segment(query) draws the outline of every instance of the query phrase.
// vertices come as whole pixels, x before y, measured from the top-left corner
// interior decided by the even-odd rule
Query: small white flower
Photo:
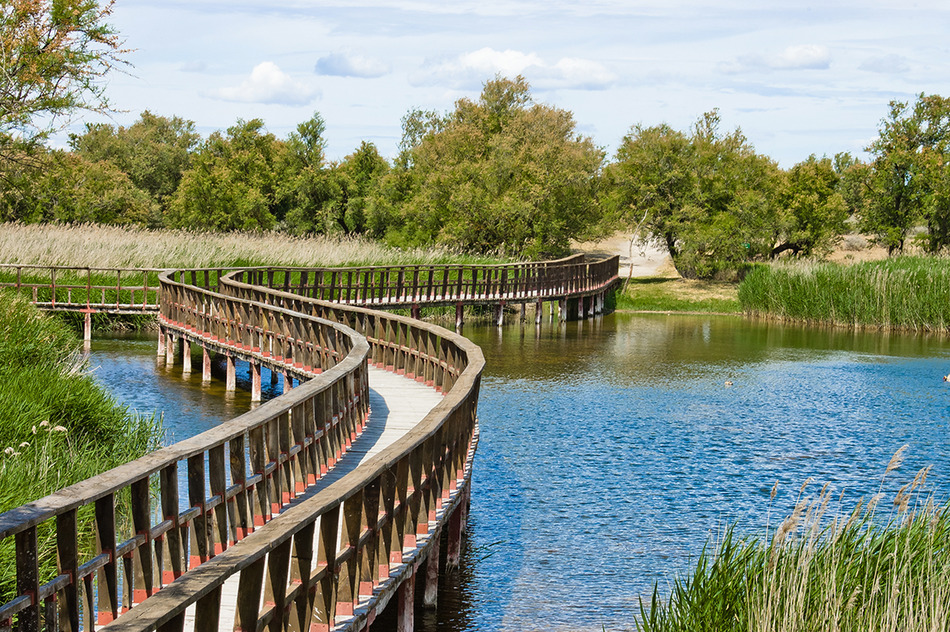
[[[43,428],[47,428],[51,425],[50,424],[48,420],[43,420],[39,425],[39,427]]]
[[[16,450],[12,447],[9,447],[4,450],[5,455],[6,453],[9,457],[9,455],[13,455],[15,451]]]
[[[37,433],[37,426],[33,425],[31,430],[34,435]]]
[[[20,442],[22,443],[18,446],[21,448],[24,448],[29,447],[30,444],[27,442]]]
[[[59,432],[67,432],[67,428],[63,426],[59,425],[52,427],[52,431]]]

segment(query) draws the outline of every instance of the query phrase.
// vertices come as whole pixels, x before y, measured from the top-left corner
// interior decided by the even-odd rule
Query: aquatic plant
[[[674,580],[668,600],[664,600],[656,587],[649,603],[641,601],[637,629],[652,632],[727,630],[763,632],[791,632],[816,630],[902,632],[945,630],[950,623],[950,504],[936,505],[932,496],[921,494],[930,470],[926,467],[898,491],[886,518],[878,510],[881,494],[847,512],[828,511],[834,500],[827,484],[813,500],[801,496],[794,509],[773,532],[767,527],[763,537],[738,538],[734,524],[727,529],[716,545],[703,550],[690,577]],[[885,477],[899,463],[903,448],[889,464]]]
[[[892,259],[846,265],[831,263],[797,262],[758,266],[740,283],[738,295],[743,310],[749,315],[835,325],[925,331],[950,329],[950,259],[931,257],[898,257]]]

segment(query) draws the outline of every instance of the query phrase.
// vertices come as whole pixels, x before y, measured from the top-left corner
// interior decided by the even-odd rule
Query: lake
[[[479,403],[481,438],[474,470],[470,538],[460,570],[445,577],[438,611],[417,616],[417,629],[463,631],[526,630],[629,630],[641,596],[647,599],[656,583],[664,594],[672,578],[688,573],[698,552],[729,524],[736,523],[739,534],[761,534],[782,521],[800,497],[814,496],[827,481],[842,512],[849,513],[857,501],[883,491],[887,508],[894,493],[924,466],[934,466],[926,488],[944,500],[950,487],[950,385],[941,380],[950,370],[950,340],[937,336],[853,332],[747,321],[737,317],[612,314],[590,322],[466,327],[463,333],[482,347],[487,361]],[[170,433],[179,440],[249,409],[246,391],[225,397],[221,383],[201,387],[200,371],[189,379],[156,366],[153,338],[93,341],[91,361],[100,380],[134,408],[144,411],[163,409]],[[881,481],[891,455],[905,443],[909,446],[903,466]]]

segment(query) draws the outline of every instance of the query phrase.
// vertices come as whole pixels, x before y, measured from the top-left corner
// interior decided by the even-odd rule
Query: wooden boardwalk
[[[364,430],[336,465],[309,490],[306,496],[299,498],[299,502],[339,480],[358,466],[402,438],[420,422],[444,397],[434,389],[416,381],[376,367],[369,367],[370,397],[370,414]],[[235,575],[223,584],[218,632],[230,632],[234,630],[239,580],[239,575]],[[195,605],[186,609],[184,630],[204,631],[195,630]],[[285,510],[297,503],[290,503]],[[337,532],[343,534],[343,529],[339,528]],[[338,536],[337,549],[341,542]],[[315,535],[320,534],[317,528]]]

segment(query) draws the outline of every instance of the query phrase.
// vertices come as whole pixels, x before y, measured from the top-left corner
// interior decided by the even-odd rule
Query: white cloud
[[[547,62],[536,54],[510,49],[499,51],[487,47],[433,64],[410,77],[410,82],[415,85],[443,85],[457,89],[476,89],[485,81],[498,74],[506,77],[525,76],[534,87],[541,89],[568,88],[581,89],[603,89],[612,84],[617,77],[598,62],[577,58],[562,58],[552,64]]]
[[[797,45],[788,47],[778,55],[766,56],[755,54],[742,55],[729,62],[721,63],[719,67],[720,71],[729,74],[733,74],[752,71],[771,70],[824,70],[830,68],[831,62],[831,56],[827,47],[820,45]]]
[[[345,53],[334,53],[318,59],[315,66],[315,73],[322,75],[367,78],[375,78],[383,76],[389,73],[391,69],[389,65],[377,59]]]
[[[826,69],[830,67],[831,59],[827,47],[819,45],[799,45],[788,47],[773,62],[771,67],[779,69]]]
[[[263,62],[254,67],[249,78],[245,79],[239,86],[221,88],[212,94],[218,98],[229,101],[253,103],[293,105],[305,105],[311,102],[319,95],[319,91],[312,87],[296,81],[272,62]]]

